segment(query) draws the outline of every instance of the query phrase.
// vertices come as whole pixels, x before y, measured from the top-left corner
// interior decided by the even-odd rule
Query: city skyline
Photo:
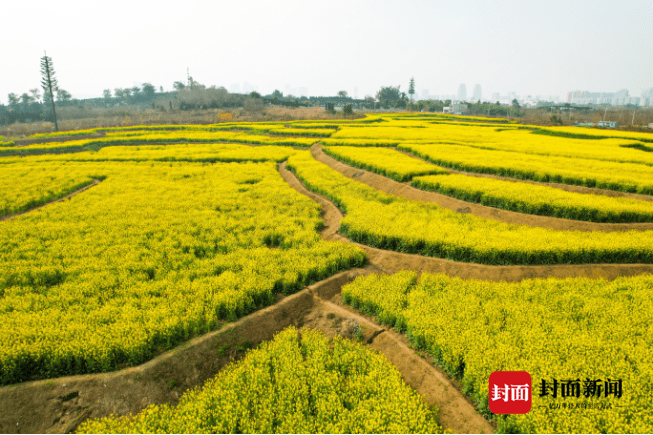
[[[653,34],[653,5],[648,1],[630,0],[616,8],[609,2],[573,2],[554,0],[546,3],[509,1],[440,3],[415,0],[400,4],[386,1],[331,2],[327,9],[297,1],[274,2],[252,1],[224,4],[190,0],[177,10],[121,0],[99,4],[91,11],[79,0],[63,0],[57,4],[41,1],[34,3],[10,2],[2,6],[6,17],[30,17],[29,32],[22,20],[7,20],[3,25],[4,34],[20,35],[14,43],[0,45],[0,103],[6,104],[8,93],[22,94],[40,86],[39,62],[45,50],[52,59],[60,86],[77,98],[101,97],[104,89],[124,88],[147,82],[170,91],[175,81],[185,81],[188,69],[195,80],[208,86],[243,87],[247,83],[264,95],[286,87],[308,89],[311,95],[335,95],[340,89],[358,97],[373,96],[383,86],[399,86],[407,92],[410,78],[414,77],[418,97],[425,88],[432,95],[454,94],[462,82],[470,95],[474,86],[480,83],[484,96],[514,92],[520,95],[554,95],[563,100],[570,91],[613,92],[627,88],[635,97],[653,86],[653,57],[648,55]]]

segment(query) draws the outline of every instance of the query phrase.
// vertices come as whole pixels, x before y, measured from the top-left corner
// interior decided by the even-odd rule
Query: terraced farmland
[[[370,115],[359,120],[102,128],[33,138],[44,143],[0,147],[0,365],[0,431],[28,431],[135,432],[440,432],[653,432],[650,296],[653,284],[653,161],[647,147],[653,136],[517,125],[504,120],[425,114]],[[533,409],[525,415],[494,415],[489,408],[488,377],[493,371],[528,371],[533,379]],[[538,397],[541,379],[621,381],[620,397]],[[583,403],[585,411],[568,412],[554,405]]]

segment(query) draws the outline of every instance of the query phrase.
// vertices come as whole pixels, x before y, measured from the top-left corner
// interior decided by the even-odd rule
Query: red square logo
[[[532,380],[530,374],[524,371],[494,371],[489,378],[489,408],[495,414],[523,414],[527,413],[531,410],[532,400],[531,394],[532,390]]]

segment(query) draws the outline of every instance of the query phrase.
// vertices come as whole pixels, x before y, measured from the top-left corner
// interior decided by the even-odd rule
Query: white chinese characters
[[[491,400],[494,401],[503,400],[504,402],[513,401],[529,401],[530,387],[528,384],[519,385],[511,384],[512,385],[505,384],[501,388],[498,384],[494,384],[491,393]]]

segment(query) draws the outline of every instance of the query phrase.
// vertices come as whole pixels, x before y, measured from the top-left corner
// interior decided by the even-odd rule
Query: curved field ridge
[[[591,195],[567,192],[551,187],[540,186],[523,183],[481,178],[455,174],[414,177],[411,185],[418,189],[436,192],[462,200],[511,211],[567,219],[607,223],[653,222],[653,203],[649,201],[642,201],[626,198],[611,198],[600,195]]]
[[[441,433],[442,429],[437,423],[436,414],[423,403],[421,397],[404,383],[399,372],[383,356],[369,350],[362,345],[337,336],[330,341],[321,332],[309,329],[298,330],[292,327],[278,333],[272,341],[262,343],[240,361],[226,368],[201,388],[185,393],[176,406],[151,406],[131,418],[107,418],[87,421],[78,428],[78,433],[364,433]]]
[[[101,171],[97,171],[93,168],[89,168],[85,171],[71,171],[65,166],[54,164],[23,164],[16,165],[2,165],[0,172],[0,220],[6,220],[14,216],[77,193],[85,188],[95,184],[107,177]]]
[[[568,192],[588,194],[598,195],[616,198],[629,198],[641,201],[646,201],[653,202],[653,196],[619,191],[602,189],[576,185],[547,182],[543,182],[526,179],[522,179],[485,173],[469,172],[448,168],[446,170],[453,174],[465,175],[470,177],[485,178],[522,183],[540,186],[551,187]],[[407,151],[397,150],[401,153],[416,159],[429,163],[429,161]]]
[[[338,160],[356,167],[374,172],[388,177],[400,182],[407,181],[416,176],[423,175],[448,174],[450,172],[432,164],[408,157],[402,153],[393,149],[373,147],[352,147],[339,146],[335,147],[327,147],[321,148],[324,153]]]
[[[202,335],[139,366],[108,373],[76,376],[23,383],[19,385],[0,387],[0,432],[15,432],[16,421],[20,422],[21,431],[30,433],[72,433],[85,418],[96,419],[116,415],[136,414],[147,406],[167,403],[174,407],[179,401],[179,395],[190,388],[200,386],[220,372],[230,361],[239,360],[247,346],[235,347],[242,343],[256,344],[273,338],[273,334],[291,325],[319,329],[328,337],[344,334],[340,326],[352,320],[361,325],[363,343],[384,355],[400,372],[406,383],[416,390],[427,404],[439,408],[439,423],[451,433],[495,433],[495,428],[477,413],[469,401],[447,375],[430,364],[411,349],[402,335],[384,328],[342,305],[339,294],[341,286],[367,271],[360,268],[337,274],[288,297],[280,298],[276,304],[249,315],[218,330]],[[171,388],[170,379],[177,381]]]
[[[74,201],[60,202],[0,226],[0,385],[74,374],[103,372],[141,363],[192,336],[213,330],[226,320],[232,320],[273,303],[275,293],[293,293],[309,283],[365,262],[364,253],[356,247],[321,240],[315,231],[321,224],[318,206],[289,188],[280,178],[273,162],[205,165],[186,163],[68,163],[65,167],[72,176],[87,173],[90,167],[107,175],[107,180]]]
[[[380,321],[405,332],[416,348],[427,351],[448,373],[463,382],[463,390],[488,412],[488,378],[493,371],[527,371],[533,380],[532,410],[526,414],[497,416],[499,433],[652,433],[653,418],[651,414],[653,335],[650,325],[653,320],[653,275],[623,278],[609,282],[594,279],[528,280],[517,283],[490,283],[486,281],[466,280],[439,275],[422,274],[418,283],[415,272],[403,272],[392,276],[373,275],[359,278],[342,288],[343,300],[364,312],[375,315]],[[604,394],[580,394],[556,398],[537,395],[542,380],[598,381]],[[589,405],[579,413],[576,407],[572,419],[569,412],[548,409],[561,401],[570,406]],[[609,394],[605,382],[622,382],[622,394]],[[600,404],[609,408],[599,409]]]
[[[42,208],[50,204],[51,204],[71,199],[72,197],[77,195],[87,190],[88,189],[97,185],[103,180],[96,179],[92,179],[91,182],[78,189],[71,192],[60,198],[50,200],[42,204],[33,206],[19,213],[14,214],[10,215],[0,216],[0,222],[12,219],[26,214]]]
[[[422,273],[443,273],[464,279],[481,279],[489,281],[497,281],[516,282],[527,279],[554,277],[555,278],[582,277],[612,279],[622,276],[633,276],[645,273],[653,273],[653,264],[596,264],[574,265],[524,265],[502,266],[467,263],[379,249],[363,244],[353,242],[337,232],[344,217],[342,213],[329,199],[306,188],[294,174],[286,168],[285,162],[279,165],[279,170],[283,178],[293,189],[310,198],[321,206],[324,226],[319,235],[326,240],[336,240],[350,243],[364,250],[371,266],[381,272],[386,273],[395,273],[402,270],[413,270]]]
[[[310,188],[327,195],[347,214],[341,225],[340,231],[352,240],[384,249],[444,258],[453,260],[489,264],[638,263],[649,263],[653,261],[653,231],[603,233],[598,237],[596,232],[560,231],[512,225],[440,208],[436,205],[407,200],[380,192],[361,183],[352,181],[325,165],[316,161],[308,153],[299,152],[288,160],[288,164]]]
[[[556,182],[649,195],[653,193],[653,167],[642,164],[624,163],[590,159],[579,159],[557,156],[544,156],[507,151],[482,149],[464,145],[400,144],[397,148],[417,155],[437,165],[470,172],[478,172],[548,182]]]
[[[377,190],[391,195],[395,195],[410,200],[436,204],[447,209],[455,211],[466,208],[466,212],[479,217],[507,223],[563,231],[604,232],[644,231],[653,230],[653,223],[621,223],[617,224],[588,222],[526,214],[480,205],[457,199],[435,192],[428,192],[413,187],[361,169],[353,168],[323,153],[320,146],[316,145],[311,148],[312,156],[318,161],[350,179],[367,185]]]

